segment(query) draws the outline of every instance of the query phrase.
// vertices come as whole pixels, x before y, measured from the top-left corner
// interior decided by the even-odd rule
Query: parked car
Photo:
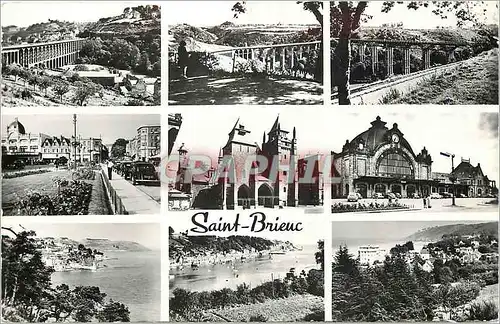
[[[390,199],[395,199],[397,198],[395,194],[391,192],[387,192],[389,193],[386,193],[385,198]]]
[[[25,167],[25,163],[21,160],[16,160],[10,163],[5,166],[5,169],[13,169],[17,170],[24,169]]]
[[[372,197],[375,199],[383,199],[384,197],[384,195],[383,194],[378,192],[379,193],[374,193]]]
[[[440,194],[438,193],[432,193],[430,196],[431,199],[440,199],[444,197]]]
[[[358,200],[364,199],[363,198],[363,197],[360,193],[356,193],[356,194],[358,198]]]
[[[402,197],[403,196],[399,193],[395,193],[396,198],[401,199]]]
[[[347,201],[350,202],[356,202],[360,199],[359,198],[357,193],[350,193],[347,197]]]
[[[468,198],[468,196],[464,194],[460,194],[459,197],[462,198]]]
[[[130,169],[130,178],[133,184],[135,185],[139,183],[147,183],[153,185],[159,185],[160,183],[156,170],[153,164],[146,162],[133,162]]]
[[[452,198],[453,196],[453,194],[452,193],[444,192],[440,194],[443,196],[441,197],[446,198]]]
[[[409,198],[418,199],[422,198],[419,194],[415,193],[413,195],[412,193],[409,197]]]

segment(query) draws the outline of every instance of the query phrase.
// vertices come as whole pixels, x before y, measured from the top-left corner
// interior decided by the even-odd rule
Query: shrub
[[[56,215],[83,215],[88,214],[88,207],[90,202],[92,187],[92,185],[84,182],[74,181],[68,185],[59,190],[58,194],[51,195],[34,192],[29,192],[23,197],[17,200],[14,205],[18,210],[18,215],[29,216]]]
[[[21,177],[31,175],[44,173],[52,171],[50,170],[44,169],[40,169],[38,170],[31,170],[15,172],[4,173],[2,176],[3,179],[9,179]]]
[[[487,301],[477,302],[472,303],[470,306],[468,319],[466,320],[473,321],[488,321],[493,320],[498,318],[498,308],[494,300],[488,300]]]
[[[250,322],[267,322],[268,320],[268,319],[265,315],[261,314],[256,314],[258,315],[254,315],[250,316],[249,321]]]

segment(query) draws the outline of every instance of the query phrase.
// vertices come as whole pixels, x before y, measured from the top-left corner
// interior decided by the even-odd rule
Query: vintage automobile
[[[347,197],[347,201],[350,202],[356,202],[360,199],[357,193],[350,193]]]
[[[146,162],[132,162],[130,169],[130,178],[133,184],[135,185],[140,183],[144,184],[155,185],[160,185],[160,181],[157,174],[156,170],[153,164]]]

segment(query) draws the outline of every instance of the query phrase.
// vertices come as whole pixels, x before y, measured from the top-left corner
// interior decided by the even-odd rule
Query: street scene
[[[391,114],[387,119],[380,116],[373,117],[366,114],[336,115],[336,120],[350,126],[356,115],[356,125],[362,120],[366,126],[354,127],[345,130],[344,141],[335,139],[337,149],[331,152],[332,167],[331,173],[333,181],[331,185],[332,213],[359,212],[399,212],[408,211],[431,212],[495,212],[498,208],[498,113],[457,113],[453,115],[427,113],[423,116],[414,114]],[[447,126],[446,134],[454,134],[451,136],[443,136],[442,129],[443,124]]]
[[[332,321],[337,322],[479,322],[497,322],[499,302],[498,279],[498,229],[497,212],[484,220],[466,221],[424,221],[384,222],[380,221],[358,222],[331,222],[333,251],[332,274]],[[377,311],[373,312],[373,305],[377,305]]]
[[[138,1],[126,4],[115,2],[55,2],[34,3],[28,2],[10,2],[2,5],[2,79],[1,88],[4,107],[77,106],[159,106],[161,97],[161,10],[159,6]]]
[[[273,113],[269,110],[265,117],[256,115],[248,111],[230,112],[226,111],[217,116],[219,128],[205,122],[215,113],[211,111],[200,111],[195,113],[173,114],[169,115],[169,162],[166,168],[169,194],[169,210],[208,209],[230,210],[239,209],[261,209],[268,208],[285,209],[290,208],[302,210],[307,213],[323,213],[324,189],[322,171],[320,167],[321,152],[316,149],[315,137],[318,135],[314,126],[292,113]]]
[[[323,2],[243,1],[234,2],[218,1],[170,1],[165,4],[167,17],[169,24],[168,35],[169,67],[169,105],[180,105],[283,104],[304,105],[323,104],[323,63],[322,27],[323,23]]]
[[[413,104],[465,105],[498,104],[498,2],[490,1],[463,1],[459,3],[426,1],[386,1],[332,2],[330,3],[331,39],[331,64],[332,104],[348,105],[393,104]]]
[[[259,233],[254,236],[238,235],[225,236],[223,232],[218,235],[200,236],[190,231],[190,218],[180,217],[170,221],[169,237],[169,320],[173,322],[285,322],[296,321],[301,322],[324,321],[324,243],[323,239],[324,227],[305,220],[301,217],[296,219],[303,222],[304,228],[302,232],[296,232],[292,239],[287,232],[275,233]]]
[[[2,220],[2,290],[2,321],[32,323],[53,322],[156,322],[160,320],[161,302],[161,236],[158,224],[150,223],[35,223],[23,222],[19,224],[19,219]],[[34,311],[25,312],[26,308]]]
[[[24,115],[20,116],[4,115],[2,121],[2,212],[4,216],[61,215],[75,215],[150,214],[159,213],[161,201],[161,191],[159,170],[161,134],[160,115],[65,115]]]

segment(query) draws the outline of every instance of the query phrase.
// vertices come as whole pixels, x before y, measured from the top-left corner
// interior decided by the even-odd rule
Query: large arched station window
[[[382,177],[399,178],[414,178],[414,172],[413,167],[409,159],[406,154],[399,150],[388,150],[382,154],[377,163],[377,174]]]

